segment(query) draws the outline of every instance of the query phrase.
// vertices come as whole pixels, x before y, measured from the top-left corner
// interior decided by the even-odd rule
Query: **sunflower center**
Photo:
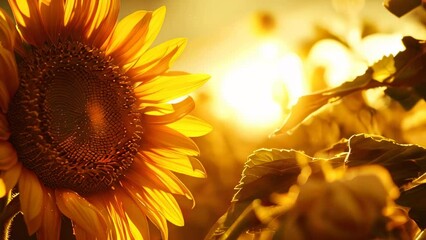
[[[23,60],[19,65],[20,87],[11,102],[7,116],[12,134],[10,140],[16,149],[20,160],[26,168],[32,170],[45,185],[52,188],[67,188],[82,194],[89,194],[111,188],[130,166],[141,143],[142,129],[140,114],[137,110],[132,85],[121,71],[102,51],[79,42],[66,41],[33,50],[32,55]]]

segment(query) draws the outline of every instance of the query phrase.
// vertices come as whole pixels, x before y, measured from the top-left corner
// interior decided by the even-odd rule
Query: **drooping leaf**
[[[348,143],[348,139],[342,138],[339,142],[335,143],[331,146],[316,153],[315,156],[316,157],[327,159],[332,159],[332,158],[336,160],[339,158],[340,158],[342,162],[346,157],[347,153],[349,150]]]
[[[291,134],[293,130],[301,124],[305,119],[325,105],[329,103],[334,102],[350,94],[355,92],[383,86],[386,87],[401,88],[406,89],[412,87],[421,97],[426,98],[426,88],[422,87],[426,85],[426,45],[425,41],[420,41],[410,37],[404,37],[402,40],[406,48],[394,57],[385,57],[371,67],[369,67],[363,75],[359,76],[352,81],[344,83],[338,87],[300,97],[297,103],[293,106],[289,115],[282,126],[274,132],[274,135],[285,133]],[[414,100],[410,100],[405,107],[410,107]],[[406,101],[410,96],[401,97]],[[395,70],[391,65],[393,61]],[[378,80],[373,77],[378,77]]]
[[[421,98],[426,99],[426,85],[420,84],[415,86],[414,87],[415,92],[421,97]]]
[[[399,144],[392,140],[379,136],[372,136],[360,134],[352,136],[349,140],[349,152],[345,161],[345,165],[351,167],[369,164],[378,164],[384,166],[390,173],[393,180],[400,188],[401,194],[396,202],[400,205],[410,208],[409,214],[412,219],[415,220],[419,227],[426,228],[426,184],[421,184],[411,188],[406,188],[415,180],[426,172],[426,149],[417,145],[411,144]]]
[[[269,198],[272,193],[282,193],[287,192],[292,185],[296,183],[301,170],[300,164],[306,164],[310,166],[313,172],[319,171],[322,159],[315,159],[299,151],[292,150],[266,149],[259,149],[249,156],[244,168],[239,184],[235,188],[237,191],[233,198],[231,205],[226,214],[222,217],[218,221],[205,239],[233,239],[241,233],[241,231],[251,229],[256,227],[261,223],[254,214],[253,201],[259,199],[266,205],[272,204]],[[328,160],[332,166],[339,166],[343,165],[343,158],[333,158]]]
[[[385,84],[380,82],[373,79],[372,76],[374,72],[370,67],[364,74],[358,77],[354,80],[350,82],[346,82],[339,86],[335,88],[330,89],[316,93],[307,95],[300,97],[297,103],[292,107],[291,112],[287,119],[282,127],[274,132],[275,135],[285,133],[290,133],[298,126],[310,115],[328,103],[334,102],[340,99],[345,96],[360,90],[364,90],[377,87],[384,86]]]
[[[413,108],[421,98],[414,88],[410,88],[412,87],[406,88],[401,88],[387,87],[389,88],[385,89],[385,94],[387,95],[396,101],[398,101],[401,106],[407,111]]]
[[[352,167],[369,164],[379,164],[386,168],[390,173],[394,182],[400,187],[401,187],[415,179],[423,173],[426,172],[426,149],[414,144],[399,144],[392,140],[384,137],[361,134],[353,135],[349,140],[349,152],[346,158],[345,163],[348,167]]]
[[[402,86],[413,86],[417,85],[426,81],[424,73],[425,68],[424,63],[426,60],[426,54],[425,50],[426,45],[424,41],[418,40],[414,38],[409,36],[402,37],[402,41],[406,49],[398,53],[394,58],[395,66],[396,70],[391,86],[397,87]]]
[[[424,183],[426,170],[426,149],[420,146],[413,144],[399,144],[392,140],[381,136],[362,134],[352,135],[348,142],[349,151],[346,155],[345,164],[348,167],[353,167],[372,164],[377,164],[386,168],[389,172],[394,182],[400,189],[400,195],[396,202],[400,205],[410,208],[409,215],[418,225],[422,229],[426,228],[426,183]]]
[[[397,201],[398,204],[404,206],[410,207],[411,209],[415,209],[421,211],[425,211],[426,213],[426,184],[421,184],[417,186],[408,190],[401,192],[400,198]],[[424,216],[425,221],[426,220],[426,216]]]
[[[421,0],[384,0],[383,4],[390,12],[399,17],[403,16],[404,15],[420,5],[421,4]]]
[[[399,205],[411,208],[409,211],[409,216],[414,220],[421,229],[426,229],[426,184],[421,184],[406,191],[402,191],[400,197],[396,201]]]
[[[232,204],[228,211],[224,224],[221,228],[224,234],[234,237],[236,233],[228,231],[235,231],[241,229],[241,224],[246,223],[245,228],[249,229],[261,223],[251,213],[250,207],[254,199],[260,199],[269,205],[269,198],[272,193],[280,193],[287,192],[290,187],[296,183],[297,178],[301,171],[298,161],[305,161],[309,162],[313,159],[299,151],[291,150],[266,149],[259,149],[249,156],[245,164],[239,184],[235,187],[236,192],[232,200]],[[237,223],[239,227],[230,227]],[[249,219],[242,219],[246,217],[251,216]]]
[[[372,78],[378,81],[383,81],[387,79],[396,72],[394,57],[391,55],[387,56],[385,56],[379,61],[372,65],[373,73]]]
[[[426,227],[426,211],[424,210],[410,209],[409,213],[409,217],[413,219],[417,224],[419,228],[425,231]],[[420,240],[423,238],[418,238],[415,240],[419,239]]]
[[[222,226],[221,231],[216,230],[214,237],[209,239],[229,240],[236,239],[243,233],[247,231],[248,229],[252,228],[261,224],[261,221],[257,217],[254,210],[255,205],[254,204],[255,201],[253,201],[248,204],[240,205],[246,207],[241,210],[241,214],[237,215],[235,220],[230,223],[224,229]]]
[[[312,160],[310,157],[300,152],[292,150],[264,149],[259,149],[249,156],[242,173],[242,177],[239,183],[235,188],[237,191],[232,201],[255,200],[253,199],[268,197],[273,192],[286,192],[290,186],[294,184],[298,175],[300,174],[300,167],[298,163],[298,159],[303,158]],[[277,182],[280,182],[280,189],[275,186]]]

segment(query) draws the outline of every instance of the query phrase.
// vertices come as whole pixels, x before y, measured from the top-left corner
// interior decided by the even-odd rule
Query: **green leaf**
[[[413,108],[421,98],[414,88],[410,88],[412,87],[406,88],[399,88],[389,87],[385,90],[385,94],[386,94],[393,99],[399,102],[399,103],[405,110],[409,110]]]
[[[400,17],[409,12],[420,5],[421,4],[421,0],[384,0],[384,5],[390,12],[399,17]]]
[[[383,86],[396,88],[413,88],[424,98],[426,98],[426,83],[426,70],[425,66],[426,58],[426,43],[415,39],[411,37],[404,37],[402,40],[406,48],[405,50],[399,53],[394,57],[385,57],[366,71],[363,75],[359,76],[350,82],[346,82],[335,88],[303,96],[299,99],[297,103],[293,106],[289,115],[282,126],[274,132],[274,135],[286,133],[291,134],[293,130],[301,124],[305,119],[325,105],[329,103],[334,102],[350,94],[355,92]],[[409,107],[413,102],[408,102],[405,107]],[[380,82],[373,78],[378,76]],[[392,63],[396,71],[393,70]]]
[[[241,234],[245,232],[249,229],[259,225],[261,224],[260,220],[257,217],[255,212],[256,202],[257,201],[252,201],[251,203],[247,205],[247,206],[241,213],[229,226],[229,228],[223,229],[221,230],[226,230],[220,233],[222,234],[216,234],[216,237],[221,237],[218,239],[222,240],[226,240],[237,239]]]
[[[216,229],[212,229],[206,239],[235,239],[243,230],[247,230],[260,224],[260,222],[255,216],[252,208],[252,204],[255,199],[261,199],[266,202],[269,202],[269,196],[274,192],[286,192],[295,183],[297,178],[301,171],[297,158],[305,158],[311,161],[311,158],[304,154],[293,150],[259,149],[249,156],[245,164],[239,184],[235,188],[237,191],[232,200],[231,205],[227,212],[215,225]]]
[[[329,147],[320,151],[316,152],[315,155],[317,158],[332,159],[332,161],[339,161],[344,162],[344,160],[349,150],[348,141],[348,139],[344,138],[339,141],[340,142],[335,143]]]
[[[419,211],[423,211],[426,212],[426,184],[421,184],[408,190],[403,191],[400,196],[397,202],[399,205],[406,206]],[[424,216],[425,221],[426,220],[426,216]]]
[[[274,132],[274,135],[285,133],[291,134],[293,130],[297,127],[310,115],[325,105],[329,103],[337,101],[343,97],[348,95],[357,91],[383,86],[385,86],[385,84],[375,80],[372,77],[374,72],[372,68],[369,68],[364,74],[358,77],[354,80],[350,82],[346,82],[339,86],[335,88],[330,89],[316,93],[300,97],[297,103],[292,107],[291,112],[287,119],[282,127]]]
[[[300,167],[298,163],[298,159],[305,159],[311,162],[312,158],[300,152],[292,150],[264,149],[259,149],[249,156],[242,173],[242,177],[239,183],[235,188],[237,191],[232,201],[253,200],[255,199],[268,197],[273,192],[284,192],[288,191],[289,187],[295,183],[298,175],[300,174]],[[276,182],[281,183],[277,189]]]
[[[421,84],[414,86],[414,88],[415,92],[419,95],[424,99],[426,99],[426,86],[422,84]]]
[[[425,49],[425,42],[413,38],[413,37],[406,36],[401,40],[406,48],[405,50],[398,53],[394,58],[395,66],[396,70],[392,86],[397,87],[401,85],[406,86],[412,86],[423,83],[425,82],[424,63],[426,59]]]
[[[362,165],[375,164],[381,165],[388,170],[395,184],[399,186],[401,194],[396,201],[397,204],[410,208],[409,215],[418,225],[422,229],[426,228],[426,185],[424,181],[426,169],[426,149],[420,146],[412,144],[399,144],[392,140],[381,136],[374,136],[362,134],[351,136],[348,143],[350,149],[345,161],[345,165],[349,167],[354,167]]]
[[[268,205],[272,204],[269,198],[272,193],[284,193],[288,191],[290,187],[296,183],[301,170],[300,164],[305,164],[310,166],[313,172],[320,172],[320,162],[324,159],[315,159],[299,151],[293,150],[267,149],[259,149],[249,156],[244,168],[239,184],[235,188],[237,191],[233,198],[231,205],[226,214],[218,221],[205,239],[235,239],[241,232],[258,227],[261,223],[254,214],[254,209],[253,201],[260,199],[264,205]],[[328,160],[332,166],[342,166],[344,158],[339,157]]]
[[[380,60],[374,64],[372,65],[373,73],[372,77],[376,80],[381,82],[385,80],[389,79],[389,77],[393,75],[396,71],[394,58],[391,54],[390,56],[385,56]]]
[[[411,208],[409,211],[409,216],[416,222],[420,229],[426,229],[426,183],[421,183],[416,186],[411,188],[407,190],[403,190],[400,195],[396,202],[399,205]],[[413,182],[424,182],[424,179],[418,181],[416,180]]]
[[[371,164],[379,164],[386,168],[390,173],[394,182],[400,187],[401,187],[415,179],[426,171],[426,149],[417,145],[411,144],[399,144],[392,140],[381,136],[375,136],[363,134],[353,135],[349,140],[349,152],[344,163],[349,167]]]
[[[237,239],[242,233],[252,230],[263,230],[267,224],[266,219],[275,219],[278,215],[268,215],[269,208],[275,205],[269,200],[271,193],[278,193],[287,192],[292,185],[296,183],[302,166],[308,165],[314,174],[320,173],[322,161],[326,160],[334,167],[340,166],[344,164],[348,167],[354,167],[363,165],[376,164],[383,166],[389,171],[394,182],[400,187],[401,193],[397,203],[410,209],[409,215],[418,223],[421,228],[426,225],[426,184],[424,184],[426,168],[426,149],[413,144],[399,144],[392,140],[384,137],[364,134],[357,134],[346,140],[341,141],[323,152],[324,159],[310,157],[302,152],[293,150],[265,149],[258,150],[249,156],[244,168],[240,182],[236,187],[237,191],[227,212],[216,223],[205,239],[214,240],[219,240]],[[259,219],[257,213],[262,209],[265,219]]]
[[[399,102],[406,110],[411,110],[421,98],[426,99],[426,89],[425,85],[426,81],[426,70],[424,66],[426,60],[425,49],[424,51],[425,45],[424,41],[420,41],[411,37],[404,37],[402,40],[406,48],[405,50],[397,54],[394,59],[394,63],[396,71],[393,77],[391,84],[384,92],[393,99]]]
[[[420,229],[422,230],[426,229],[426,211],[422,210],[412,209],[410,209],[409,213],[409,217],[413,219],[417,224]],[[424,239],[422,238],[416,238],[419,240]]]

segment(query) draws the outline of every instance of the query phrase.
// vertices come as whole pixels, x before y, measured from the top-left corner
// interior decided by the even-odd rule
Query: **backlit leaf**
[[[385,0],[383,3],[386,8],[392,13],[397,16],[400,17],[409,12],[420,5],[421,4],[421,0]]]
[[[386,94],[390,97],[396,101],[398,101],[405,110],[409,110],[413,108],[421,98],[414,88],[397,88],[389,87],[385,90],[385,94]]]
[[[372,76],[374,72],[370,67],[364,74],[358,77],[354,80],[350,82],[346,82],[339,86],[335,88],[330,89],[316,93],[307,95],[300,97],[297,103],[292,107],[291,112],[287,119],[282,127],[274,132],[275,135],[285,133],[291,134],[293,130],[297,127],[310,115],[325,105],[329,103],[337,101],[343,97],[348,95],[357,91],[378,87],[386,85],[380,82],[373,79]]]
[[[426,229],[426,203],[425,205],[426,199],[426,184],[421,184],[417,186],[406,191],[401,192],[400,198],[395,201],[400,205],[405,206],[410,208],[409,215],[417,224],[421,229]]]
[[[392,55],[388,55],[390,56],[385,56],[380,60],[374,64],[372,65],[373,73],[372,77],[376,80],[381,82],[387,79],[391,76],[396,72],[395,63],[394,59]]]
[[[276,192],[287,192],[292,185],[296,183],[297,176],[300,174],[301,169],[299,163],[304,162],[311,163],[313,159],[301,152],[293,150],[265,149],[261,149],[256,151],[250,156],[245,164],[239,184],[235,188],[237,191],[233,198],[234,201],[252,200],[262,198],[268,198],[271,193]],[[279,182],[279,187],[275,186]]]
[[[254,200],[259,199],[266,204],[270,203],[270,195],[273,193],[283,193],[288,191],[291,186],[297,182],[297,178],[301,171],[300,165],[306,164],[310,166],[313,172],[319,172],[322,159],[315,159],[299,151],[292,150],[268,149],[259,149],[249,156],[242,173],[242,177],[239,183],[235,188],[237,191],[233,198],[231,205],[226,214],[219,219],[210,232],[206,239],[219,239],[223,240],[228,239],[234,239],[240,235],[243,231],[257,227],[261,223],[254,213]],[[343,164],[343,158],[333,158],[329,160],[332,166],[339,166]]]
[[[384,137],[362,134],[352,136],[349,140],[349,148],[350,150],[345,161],[345,165],[352,167],[369,164],[379,164],[386,168],[390,173],[394,182],[400,187],[412,181],[426,171],[426,149],[417,145],[411,144],[399,144],[392,140]]]
[[[426,70],[425,66],[426,58],[426,45],[425,41],[420,41],[410,37],[404,37],[402,40],[406,48],[405,50],[399,53],[394,57],[385,57],[375,65],[369,67],[363,75],[359,76],[352,81],[343,83],[338,87],[303,96],[299,100],[292,108],[290,113],[282,127],[274,132],[275,135],[285,133],[291,134],[293,130],[301,124],[305,119],[325,105],[329,103],[334,102],[350,94],[355,92],[383,86],[387,87],[407,89],[412,87],[421,97],[426,98],[426,89],[422,86],[426,86]],[[408,109],[414,103],[415,95],[408,103],[402,102]],[[410,95],[400,98],[404,100],[410,99]],[[374,77],[378,77],[381,81],[377,81]],[[390,65],[394,65],[395,71],[393,69]]]

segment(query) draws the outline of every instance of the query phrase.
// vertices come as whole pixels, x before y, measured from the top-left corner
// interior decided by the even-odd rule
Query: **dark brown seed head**
[[[66,41],[36,49],[19,64],[20,86],[11,102],[7,116],[12,134],[10,140],[17,151],[19,160],[27,168],[33,171],[46,186],[53,188],[64,188],[73,190],[81,194],[88,194],[111,188],[130,166],[141,144],[142,129],[141,116],[137,109],[132,85],[118,66],[99,49],[87,46],[82,43]]]

